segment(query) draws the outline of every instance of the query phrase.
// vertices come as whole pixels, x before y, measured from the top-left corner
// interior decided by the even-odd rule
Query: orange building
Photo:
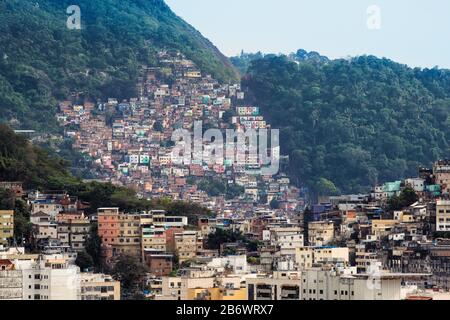
[[[118,239],[120,235],[119,210],[119,208],[98,208],[98,234],[102,241],[103,245],[114,245],[118,243]]]

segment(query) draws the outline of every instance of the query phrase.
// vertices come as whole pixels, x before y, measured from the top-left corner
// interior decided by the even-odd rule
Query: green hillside
[[[253,61],[242,84],[250,90],[250,101],[259,106],[274,128],[281,129],[281,146],[283,152],[291,156],[290,172],[298,183],[311,187],[321,194],[328,194],[366,191],[376,183],[416,175],[420,165],[430,166],[434,160],[450,156],[450,71],[438,69],[413,69],[401,64],[371,56],[364,56],[346,60],[309,59],[305,60],[282,56],[268,56]]]
[[[178,50],[194,61],[202,70],[225,82],[238,79],[237,72],[225,56],[196,30],[173,13],[163,0],[1,0],[0,8],[0,121],[8,121],[13,127],[53,130],[57,128],[54,118],[54,112],[58,101],[72,96],[92,99],[109,97],[126,98],[135,95],[135,84],[139,69],[142,64],[151,65],[155,60],[155,53],[161,49]],[[81,30],[68,30],[66,21],[70,15],[66,11],[70,5],[79,5],[81,13]]]
[[[58,190],[64,189],[79,184],[81,181],[69,174],[66,170],[67,163],[61,159],[55,158],[51,158],[45,151],[38,147],[34,146],[26,139],[22,136],[16,134],[6,125],[0,124],[0,181],[19,181],[23,182],[25,188],[40,188]]]

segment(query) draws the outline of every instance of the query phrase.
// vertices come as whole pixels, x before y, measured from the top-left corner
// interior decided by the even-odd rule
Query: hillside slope
[[[152,65],[157,51],[163,49],[180,51],[197,64],[204,72],[208,72],[221,81],[235,81],[238,77],[238,73],[225,56],[196,30],[173,13],[163,0],[104,0],[100,1],[82,0],[1,0],[0,8],[0,121],[9,121],[14,127],[56,130],[56,124],[53,115],[58,100],[67,98],[74,94],[81,99],[88,97],[92,99],[108,97],[126,98],[135,95],[135,84],[141,64]],[[81,13],[81,30],[71,30],[66,27],[69,15],[66,11],[70,5],[79,5]]]
[[[23,182],[25,188],[39,188],[60,190],[81,183],[80,180],[72,176],[67,172],[66,167],[67,163],[61,159],[51,158],[45,151],[38,147],[34,146],[26,139],[22,136],[16,134],[6,125],[0,124],[0,181],[19,181]]]
[[[270,56],[253,61],[242,84],[249,89],[252,102],[259,106],[274,128],[281,129],[281,150],[291,157],[291,174],[298,183],[312,187],[318,194],[332,194],[342,192],[364,192],[376,183],[416,175],[419,165],[429,166],[438,159],[450,156],[450,71],[437,69],[413,69],[401,64],[371,56],[364,56],[346,60],[335,60],[317,59],[304,61],[283,56]]]

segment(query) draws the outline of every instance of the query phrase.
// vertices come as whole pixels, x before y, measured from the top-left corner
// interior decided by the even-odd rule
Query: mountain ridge
[[[195,62],[203,72],[211,74],[223,83],[239,80],[238,72],[221,52],[198,31],[175,14],[163,0],[105,0],[100,2],[85,0],[4,0],[0,5],[0,58],[0,121],[7,122],[15,128],[28,128],[58,131],[57,123],[52,118],[58,101],[72,97],[93,100],[112,96],[120,99],[134,97],[139,68],[143,65],[153,65],[158,50],[174,50],[179,51]],[[66,23],[70,15],[65,11],[72,5],[79,5],[81,16],[81,30],[68,30]]]

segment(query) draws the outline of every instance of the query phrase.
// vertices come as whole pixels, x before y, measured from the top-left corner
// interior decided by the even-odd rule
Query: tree
[[[224,243],[231,243],[244,240],[244,235],[243,237],[242,233],[230,230],[225,230],[218,228],[217,228],[215,233],[212,233],[208,235],[207,245],[209,249],[215,250],[219,249],[221,244]]]
[[[229,230],[225,230],[218,228],[215,233],[208,234],[207,245],[208,249],[216,250],[220,249],[221,244],[228,243],[242,242],[246,247],[247,251],[254,252],[258,250],[258,246],[260,245],[260,241],[251,240],[245,237],[241,232],[237,231]],[[223,253],[226,255],[232,255],[236,253],[235,249],[231,248],[227,248],[227,250]]]
[[[400,196],[401,200],[403,203],[405,207],[409,206],[413,204],[419,200],[419,198],[415,191],[410,187],[406,187],[402,192]]]
[[[320,178],[317,182],[315,188],[315,189],[319,195],[324,196],[331,196],[339,194],[339,189],[335,186],[333,182],[325,178]]]
[[[0,210],[14,210],[14,237],[18,244],[22,244],[24,238],[25,240],[30,239],[32,230],[32,226],[29,220],[30,214],[26,203],[21,199],[16,199],[14,193],[10,190],[0,189]]]
[[[247,261],[250,265],[259,265],[260,263],[260,259],[256,257],[249,257],[248,256]]]
[[[79,267],[81,271],[86,271],[84,270],[90,269],[94,267],[94,261],[91,255],[84,250],[82,251],[77,253],[77,260],[76,258],[75,264]]]
[[[0,122],[15,120],[21,127],[56,132],[60,129],[54,116],[57,102],[67,98],[72,93],[77,93],[81,99],[95,100],[112,97],[129,99],[136,96],[136,86],[141,65],[154,65],[157,60],[157,52],[162,49],[170,49],[175,52],[180,52],[196,63],[201,70],[226,83],[239,80],[237,71],[220,52],[193,28],[177,16],[161,0],[131,1],[110,0],[102,3],[88,0],[80,0],[76,3],[83,8],[83,32],[76,34],[60,28],[61,3],[53,0],[39,0],[39,10],[35,10],[35,2],[7,0],[1,2],[0,17],[2,24],[0,40],[3,46],[0,62]],[[142,23],[142,16],[147,17],[152,23]],[[48,52],[59,53],[54,56]],[[98,55],[100,49],[104,54]]]
[[[262,114],[273,127],[280,129],[281,152],[290,156],[289,171],[292,180],[300,186],[306,186],[316,194],[327,196],[341,193],[367,193],[377,183],[403,179],[416,173],[418,166],[430,166],[435,160],[448,157],[450,130],[450,93],[448,85],[450,81],[450,71],[441,69],[413,69],[386,59],[382,59],[372,56],[362,56],[351,59],[330,60],[316,53],[299,50],[297,54],[272,56],[267,56],[251,61],[241,87],[248,89],[247,102],[259,106]],[[243,65],[249,60],[245,56],[233,58],[237,65]]]
[[[258,251],[258,247],[262,244],[259,241],[255,240],[247,240],[246,238],[245,243],[246,241],[246,247],[249,252],[254,252]]]
[[[408,187],[403,190],[399,196],[395,195],[388,199],[388,210],[391,211],[400,210],[413,204],[419,200],[419,199],[414,189]]]
[[[163,132],[164,130],[164,128],[161,122],[160,121],[156,121],[154,124],[153,129],[158,132]]]
[[[86,238],[85,247],[86,254],[89,255],[92,260],[91,268],[92,267],[99,271],[104,271],[104,263],[102,260],[101,243],[101,239],[98,234],[98,225],[92,225],[88,237]]]
[[[222,120],[227,123],[230,123],[233,116],[235,116],[235,114],[234,110],[230,109],[226,111],[225,111],[222,117]]]
[[[113,277],[117,280],[121,282],[121,289],[122,295],[124,299],[137,299],[142,297],[142,292],[144,288],[144,281],[147,271],[146,266],[141,263],[134,256],[124,254],[119,256],[117,262],[116,262],[112,271]]]
[[[270,201],[270,205],[271,209],[278,209],[280,208],[280,204],[278,200],[275,198],[274,198]]]
[[[14,193],[10,190],[2,189],[0,189],[0,210],[13,210],[15,207],[15,197]]]

